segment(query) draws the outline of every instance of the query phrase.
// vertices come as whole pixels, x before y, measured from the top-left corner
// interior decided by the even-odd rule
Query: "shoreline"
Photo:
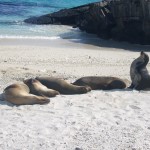
[[[47,46],[62,48],[62,47],[69,48],[73,47],[76,48],[95,49],[101,49],[103,48],[105,50],[123,50],[135,52],[142,51],[142,50],[148,52],[149,52],[150,48],[150,45],[130,44],[132,43],[124,42],[120,42],[112,40],[107,40],[101,39],[95,35],[86,33],[87,35],[87,37],[77,37],[76,39],[70,38],[72,39],[67,38],[55,37],[42,37],[44,38],[36,37],[38,38],[32,37],[21,37],[23,38],[17,37],[9,38],[9,36],[6,38],[0,38],[0,45],[3,46],[10,45],[8,46],[13,46],[17,45],[22,46],[38,46],[49,47]]]
[[[73,47],[78,48],[85,48],[90,49],[92,48],[97,49],[98,47],[98,46],[87,44],[82,43],[82,40],[78,39],[71,39],[73,40],[59,38],[57,39],[38,39],[22,38],[1,38],[0,41],[0,45],[3,46],[17,46],[15,45],[22,46],[34,46],[47,47],[51,46],[49,47],[64,48],[69,48]],[[77,43],[76,45],[76,42],[80,42],[81,40],[81,43]]]

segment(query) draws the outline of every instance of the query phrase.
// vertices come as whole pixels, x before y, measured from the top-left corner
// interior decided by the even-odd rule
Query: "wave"
[[[11,2],[0,2],[0,6],[16,6],[16,7],[20,6],[31,7],[44,7],[57,8],[62,9],[66,7],[64,7],[58,6],[46,4],[32,2],[28,3],[30,2],[15,2],[17,3]]]
[[[37,39],[50,40],[56,40],[62,38],[58,36],[47,37],[45,36],[14,36],[4,35],[0,35],[0,39]]]
[[[25,24],[24,21],[17,21],[19,20],[13,21],[9,20],[5,21],[6,20],[1,21],[0,19],[0,25],[21,25]]]

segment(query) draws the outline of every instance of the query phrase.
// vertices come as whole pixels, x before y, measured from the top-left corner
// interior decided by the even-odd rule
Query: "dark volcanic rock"
[[[150,1],[148,0],[115,0],[110,3],[111,11],[113,14],[114,20],[115,18],[116,25],[113,29],[112,31],[112,35],[111,35],[113,39],[122,40],[128,41],[134,43],[146,44],[150,44]]]
[[[90,4],[72,8],[70,9],[64,9],[57,12],[46,15],[39,17],[35,17],[24,20],[28,23],[39,24],[56,24],[71,25],[75,27],[79,27],[80,29],[85,31],[89,33],[93,33],[98,35],[99,37],[107,39],[111,38],[114,39],[121,41],[128,41],[132,43],[149,44],[150,44],[150,1],[148,0],[106,0],[104,1]]]
[[[70,25],[75,25],[77,20],[78,20],[78,17],[82,15],[84,12],[88,11],[89,7],[89,5],[83,5],[85,6],[76,7],[69,9],[64,9],[60,10],[60,11],[45,15],[38,17],[33,17],[25,20],[26,23],[39,24],[55,24]]]

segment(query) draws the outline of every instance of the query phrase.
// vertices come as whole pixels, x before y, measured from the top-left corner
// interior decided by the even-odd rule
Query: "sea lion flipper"
[[[132,82],[131,85],[127,88],[132,89],[134,88],[134,84]]]

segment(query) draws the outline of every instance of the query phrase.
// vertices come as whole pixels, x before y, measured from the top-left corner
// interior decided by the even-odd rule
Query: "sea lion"
[[[32,94],[34,94],[39,96],[54,97],[59,94],[59,92],[55,90],[49,89],[38,81],[39,80],[34,79],[30,78],[32,79],[28,79],[24,80],[24,83],[29,87],[31,95]]]
[[[137,90],[143,90],[149,88],[150,88],[150,76],[148,71],[146,67],[149,61],[149,56],[145,53],[142,51],[141,50],[140,56],[131,63],[130,70],[130,75],[132,82],[130,87],[128,88],[132,88],[133,90],[133,88]]]
[[[22,83],[15,83],[17,84],[13,84],[5,88],[3,94],[5,100],[13,104],[18,105],[25,105],[40,104],[45,104],[50,102],[50,100],[48,98],[40,96],[32,95],[34,94],[29,94],[29,89],[27,85]]]
[[[91,91],[91,88],[87,86],[79,86],[73,85],[67,82],[63,79],[51,77],[37,77],[35,78],[48,88],[53,89],[60,92],[62,94],[83,94],[88,92]]]
[[[107,90],[118,89],[122,89],[126,88],[126,83],[122,80],[116,77],[112,77],[98,76],[86,76],[88,77],[83,77],[77,80],[73,83],[73,85],[84,86],[90,86],[92,90]]]

